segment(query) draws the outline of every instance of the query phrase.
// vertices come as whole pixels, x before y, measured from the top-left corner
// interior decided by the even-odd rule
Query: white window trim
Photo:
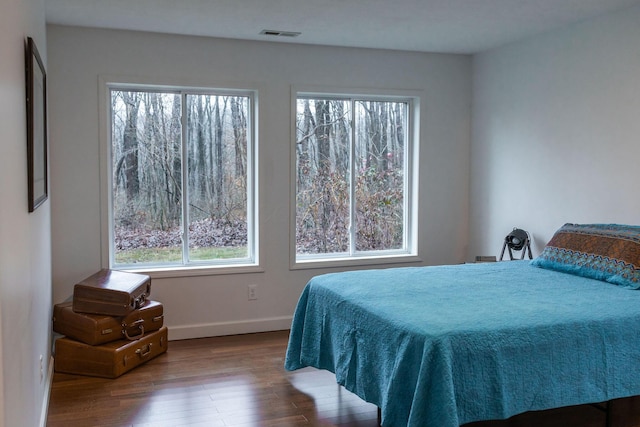
[[[251,136],[247,159],[248,179],[254,189],[248,195],[247,206],[248,221],[252,230],[253,245],[249,247],[249,259],[231,260],[227,263],[206,264],[195,263],[190,265],[152,266],[143,266],[139,268],[117,267],[121,270],[148,274],[153,278],[203,276],[227,274],[256,273],[265,271],[261,261],[262,243],[259,218],[260,206],[259,196],[262,191],[259,178],[258,131],[259,125],[258,102],[260,87],[254,84],[249,86],[232,83],[210,82],[201,82],[197,84],[164,80],[154,80],[123,76],[99,75],[98,80],[98,93],[100,177],[100,218],[101,260],[102,268],[112,268],[112,231],[110,225],[112,220],[111,191],[110,184],[111,178],[110,149],[110,92],[112,88],[129,88],[133,90],[156,90],[179,91],[193,93],[209,92],[250,93],[252,99],[251,112],[252,118],[248,132]]]
[[[321,268],[357,266],[422,262],[421,258],[418,253],[418,195],[420,143],[420,128],[421,116],[420,109],[422,94],[422,90],[397,89],[371,89],[343,88],[320,86],[299,86],[291,85],[290,90],[290,187],[290,218],[289,222],[290,246],[290,270],[297,270]],[[405,220],[409,227],[406,231],[406,251],[393,250],[393,251],[362,252],[358,255],[348,256],[341,254],[319,254],[307,255],[298,260],[296,245],[296,150],[295,142],[296,138],[296,116],[298,96],[310,96],[344,98],[364,97],[372,100],[405,101],[410,103],[408,135],[411,135],[411,143],[407,148],[407,172],[405,176],[406,195],[408,199]]]

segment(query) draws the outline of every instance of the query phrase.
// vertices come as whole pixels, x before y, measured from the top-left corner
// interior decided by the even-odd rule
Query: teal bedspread
[[[527,260],[496,263],[385,269],[326,274],[313,278],[304,289],[295,312],[285,363],[287,371],[310,366],[335,372],[337,382],[367,401],[381,408],[383,426],[455,427],[471,421],[506,418],[527,411],[603,401],[640,394],[640,291],[626,289],[604,282],[532,267]]]

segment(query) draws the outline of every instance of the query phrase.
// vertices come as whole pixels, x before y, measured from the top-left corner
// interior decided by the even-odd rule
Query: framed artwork
[[[32,212],[48,198],[47,124],[46,87],[46,72],[33,38],[28,37],[26,49],[26,67],[27,125],[28,186],[28,211]]]

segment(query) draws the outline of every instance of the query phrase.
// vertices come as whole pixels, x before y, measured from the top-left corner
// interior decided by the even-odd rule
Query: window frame
[[[422,261],[418,255],[418,183],[420,135],[420,91],[414,90],[345,89],[341,88],[309,86],[291,86],[290,141],[290,247],[290,270],[334,267],[363,266],[382,264],[417,262]],[[296,168],[297,158],[296,146],[297,132],[296,127],[297,101],[304,98],[313,99],[348,100],[353,103],[359,100],[373,101],[406,102],[408,106],[407,144],[405,148],[404,205],[404,232],[405,248],[399,249],[376,251],[362,251],[351,254],[340,253],[330,254],[305,254],[301,256],[297,253],[296,230],[296,202],[297,198],[296,177],[297,172]],[[349,234],[352,239],[355,231],[351,230]],[[353,163],[350,159],[350,168],[353,172]],[[351,182],[355,177],[354,173],[350,178]],[[352,122],[352,140],[354,135]],[[355,206],[350,206],[351,212]]]
[[[258,88],[237,87],[233,85],[190,85],[141,82],[137,79],[130,79],[118,77],[99,76],[100,92],[100,163],[101,189],[101,237],[102,265],[106,268],[117,268],[124,271],[145,273],[157,278],[168,277],[180,277],[221,274],[252,273],[265,271],[260,262],[259,213],[259,199],[260,189],[258,175]],[[227,259],[216,261],[193,261],[186,263],[132,265],[115,264],[113,217],[112,185],[111,94],[112,90],[122,90],[171,93],[179,93],[184,103],[187,95],[232,95],[249,97],[250,103],[248,110],[247,135],[247,208],[248,254],[246,258]],[[186,131],[185,126],[186,116],[181,118],[182,125],[181,136],[183,141]],[[186,145],[182,144],[182,165],[186,166],[187,157],[185,155]],[[183,210],[186,194],[183,190]],[[183,177],[188,173],[183,166]]]

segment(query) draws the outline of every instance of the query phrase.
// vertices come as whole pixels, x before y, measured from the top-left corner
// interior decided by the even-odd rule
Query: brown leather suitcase
[[[53,314],[53,330],[68,337],[90,345],[97,345],[121,339],[135,340],[141,338],[145,334],[157,330],[163,326],[163,306],[160,302],[149,300],[143,307],[135,310],[123,317],[118,317],[94,314],[73,312],[71,301],[54,305]]]
[[[115,316],[124,316],[134,310],[143,306],[150,295],[151,289],[151,280],[148,275],[124,272],[114,270],[104,269],[74,285],[72,311],[85,313],[100,314]]]
[[[142,364],[167,351],[168,346],[167,337],[168,328],[164,326],[157,331],[152,332],[135,341],[120,340],[96,346],[92,346],[69,338],[59,338],[55,343],[54,367],[56,372],[110,378],[116,378]]]

